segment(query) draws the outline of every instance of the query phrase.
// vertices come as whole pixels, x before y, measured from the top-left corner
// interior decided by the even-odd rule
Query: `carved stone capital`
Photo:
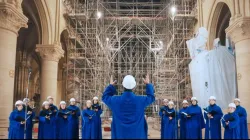
[[[17,34],[20,28],[23,27],[27,28],[27,25],[28,19],[24,14],[23,16],[21,5],[22,0],[7,0],[3,2],[0,2],[0,28],[5,28],[3,29],[9,30]]]
[[[62,46],[58,44],[50,45],[42,45],[38,44],[36,47],[36,52],[39,52],[40,55],[43,60],[54,61],[58,62],[60,59],[60,58],[64,57],[64,50],[60,47]]]
[[[230,37],[233,41],[235,43],[239,42],[243,40],[250,39],[250,18],[248,17],[240,17],[242,18],[235,19],[231,24],[226,30],[226,32]]]

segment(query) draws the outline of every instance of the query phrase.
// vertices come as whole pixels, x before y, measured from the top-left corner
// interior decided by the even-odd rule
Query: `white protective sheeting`
[[[220,46],[215,48],[209,52],[209,60],[208,64],[210,83],[210,94],[216,96],[217,102],[217,104],[221,106],[223,108],[227,108],[229,103],[233,102],[232,101],[236,96],[237,89],[236,88],[236,74],[235,61],[234,57],[228,50],[225,46]]]
[[[209,81],[209,72],[207,67],[208,65],[208,51],[203,51],[193,59],[189,65],[190,74],[191,80],[191,84],[192,88],[193,96],[197,97],[198,101],[198,104],[203,107],[207,106],[208,102],[208,98],[210,97],[209,89],[206,85]]]
[[[197,97],[199,102],[197,103],[203,108],[208,106],[208,101],[210,96],[215,96],[217,100],[217,104],[223,109],[227,108],[229,103],[236,97],[236,76],[235,61],[234,57],[228,50],[225,46],[216,45],[219,40],[215,40],[215,49],[208,51],[204,50],[197,54],[197,53],[193,56],[194,53],[190,53],[192,60],[189,66],[191,80],[193,96]],[[187,41],[188,48],[195,48],[191,46],[197,43],[198,36],[191,41]],[[205,40],[198,40],[199,44],[203,44]],[[194,51],[193,49],[188,51]]]

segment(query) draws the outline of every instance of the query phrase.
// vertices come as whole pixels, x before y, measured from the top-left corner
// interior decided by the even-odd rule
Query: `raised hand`
[[[50,120],[50,116],[45,116],[46,119]]]
[[[145,80],[143,77],[143,80],[145,84],[149,84],[150,82],[149,78],[149,74],[147,74]]]
[[[110,83],[112,85],[118,84],[117,83],[116,79],[114,82],[113,77],[111,74]]]

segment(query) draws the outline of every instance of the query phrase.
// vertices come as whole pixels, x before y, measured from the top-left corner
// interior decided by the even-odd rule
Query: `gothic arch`
[[[51,20],[49,14],[49,10],[48,8],[45,0],[34,0],[35,3],[38,11],[41,23],[42,33],[42,39],[41,44],[52,44],[52,31],[51,33],[52,29]]]
[[[208,49],[212,49],[213,47],[213,40],[218,37],[220,37],[220,34],[222,34],[224,27],[225,26],[219,25],[219,22],[223,22],[222,24],[224,25],[228,23],[227,18],[229,18],[229,21],[233,12],[234,12],[232,7],[233,7],[232,1],[224,0],[218,0],[213,3],[213,7],[210,14],[208,28],[207,28],[209,33],[208,42]],[[221,19],[221,15],[223,14],[228,17],[226,17],[223,19]],[[229,13],[225,13],[225,10],[228,10]]]

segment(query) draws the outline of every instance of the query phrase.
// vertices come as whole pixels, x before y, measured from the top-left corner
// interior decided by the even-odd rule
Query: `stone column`
[[[27,52],[23,51],[17,51],[16,65],[15,72],[15,80],[14,97],[14,101],[22,99],[25,97],[26,97],[26,90],[28,85],[28,81],[29,69],[31,66],[31,57],[28,56]],[[30,98],[31,100],[32,95],[31,97],[32,93],[30,91],[29,94],[28,98]],[[30,80],[30,84],[32,83]]]
[[[57,98],[57,84],[58,62],[61,57],[63,57],[64,52],[60,45],[56,44],[52,45],[37,45],[36,50],[38,52],[39,52],[42,59],[41,74],[41,94],[40,103],[41,103],[47,99],[47,96],[51,96],[55,98],[54,99],[55,104],[59,102],[59,101]]]
[[[5,1],[7,0],[3,1],[0,1],[0,108],[1,112],[0,119],[0,138],[8,138],[5,136],[7,136],[5,132],[3,132],[9,126],[8,122],[8,118],[13,108],[13,102],[14,82],[15,66],[16,48],[17,38],[18,32],[21,27],[27,27],[27,23],[28,19],[24,16],[22,12],[21,5],[22,0],[11,0]]]
[[[226,30],[227,33],[231,38],[235,44],[236,60],[238,89],[238,95],[241,100],[241,102],[242,106],[246,108],[248,115],[250,112],[250,87],[249,83],[250,77],[250,17],[241,17],[236,19],[235,19]],[[248,124],[250,121],[250,116],[249,114],[248,117]]]

